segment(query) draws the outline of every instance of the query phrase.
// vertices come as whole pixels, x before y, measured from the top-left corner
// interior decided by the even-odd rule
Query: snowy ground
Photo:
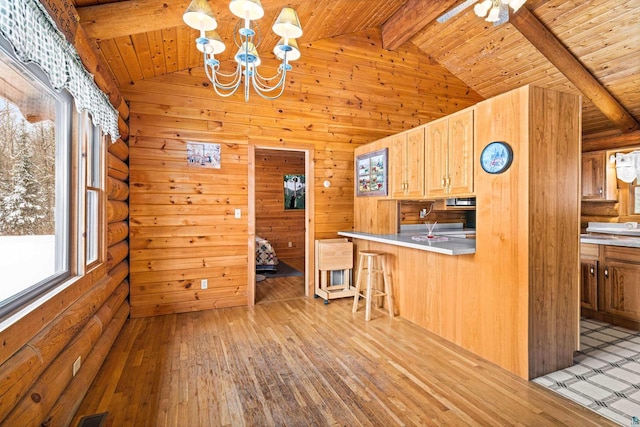
[[[0,302],[9,297],[53,274],[55,270],[55,236],[50,235],[42,236],[0,236]]]

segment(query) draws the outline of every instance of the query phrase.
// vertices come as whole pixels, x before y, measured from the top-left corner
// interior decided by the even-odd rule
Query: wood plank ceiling
[[[197,33],[183,24],[181,16],[190,0],[125,0],[74,0],[83,27],[96,45],[119,85],[124,87],[133,82],[200,66],[203,60],[193,44]],[[581,92],[509,22],[496,26],[477,17],[471,7],[444,23],[431,22],[408,41],[425,53],[425,61],[437,61],[483,97],[489,98],[529,83],[572,93]],[[640,120],[640,0],[528,0],[526,6],[581,63],[636,121]],[[305,33],[298,43],[312,50],[312,43],[320,40],[380,27],[406,4],[412,6],[427,0],[262,0],[266,15],[261,22],[274,22],[281,7],[289,5],[297,9]],[[586,96],[583,100],[583,135],[614,134],[621,132]],[[235,21],[229,12],[227,0],[209,0],[219,23],[219,31],[228,44]],[[275,46],[276,39],[265,26],[265,46]],[[228,59],[232,53],[230,48],[222,59]]]

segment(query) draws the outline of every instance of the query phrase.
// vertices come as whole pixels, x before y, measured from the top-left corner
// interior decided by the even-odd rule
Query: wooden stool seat
[[[356,314],[358,307],[358,302],[361,297],[366,300],[365,311],[365,320],[369,322],[371,315],[371,304],[372,298],[378,298],[386,296],[386,302],[390,317],[394,317],[394,307],[393,292],[386,263],[386,253],[381,251],[369,250],[363,250],[359,252],[360,256],[353,307],[352,312]],[[364,294],[361,293],[361,282],[366,269],[367,282],[366,289]],[[377,282],[376,278],[379,273],[382,277],[384,286],[381,291],[375,286]]]

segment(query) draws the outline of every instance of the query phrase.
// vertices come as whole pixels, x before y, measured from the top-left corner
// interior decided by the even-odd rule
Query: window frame
[[[88,117],[90,141],[99,159],[91,158],[94,162],[91,168],[98,167],[97,178],[99,186],[88,186],[86,151],[83,148],[83,129],[78,128],[89,114],[77,112],[72,95],[65,89],[57,91],[51,85],[48,77],[37,64],[21,62],[8,42],[0,34],[0,49],[12,62],[11,66],[27,77],[36,81],[56,100],[56,109],[55,132],[56,137],[55,172],[56,205],[55,210],[55,267],[64,266],[63,270],[33,284],[10,297],[0,302],[0,325],[6,324],[11,317],[11,323],[42,304],[63,289],[71,285],[90,271],[105,263],[106,259],[106,194],[105,190],[106,178],[106,136]],[[86,263],[87,221],[87,190],[97,191],[97,259]]]

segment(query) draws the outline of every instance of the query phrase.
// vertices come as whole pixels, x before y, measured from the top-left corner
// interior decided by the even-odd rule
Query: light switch
[[[241,209],[237,208],[239,209],[235,209],[235,218],[241,218]]]

